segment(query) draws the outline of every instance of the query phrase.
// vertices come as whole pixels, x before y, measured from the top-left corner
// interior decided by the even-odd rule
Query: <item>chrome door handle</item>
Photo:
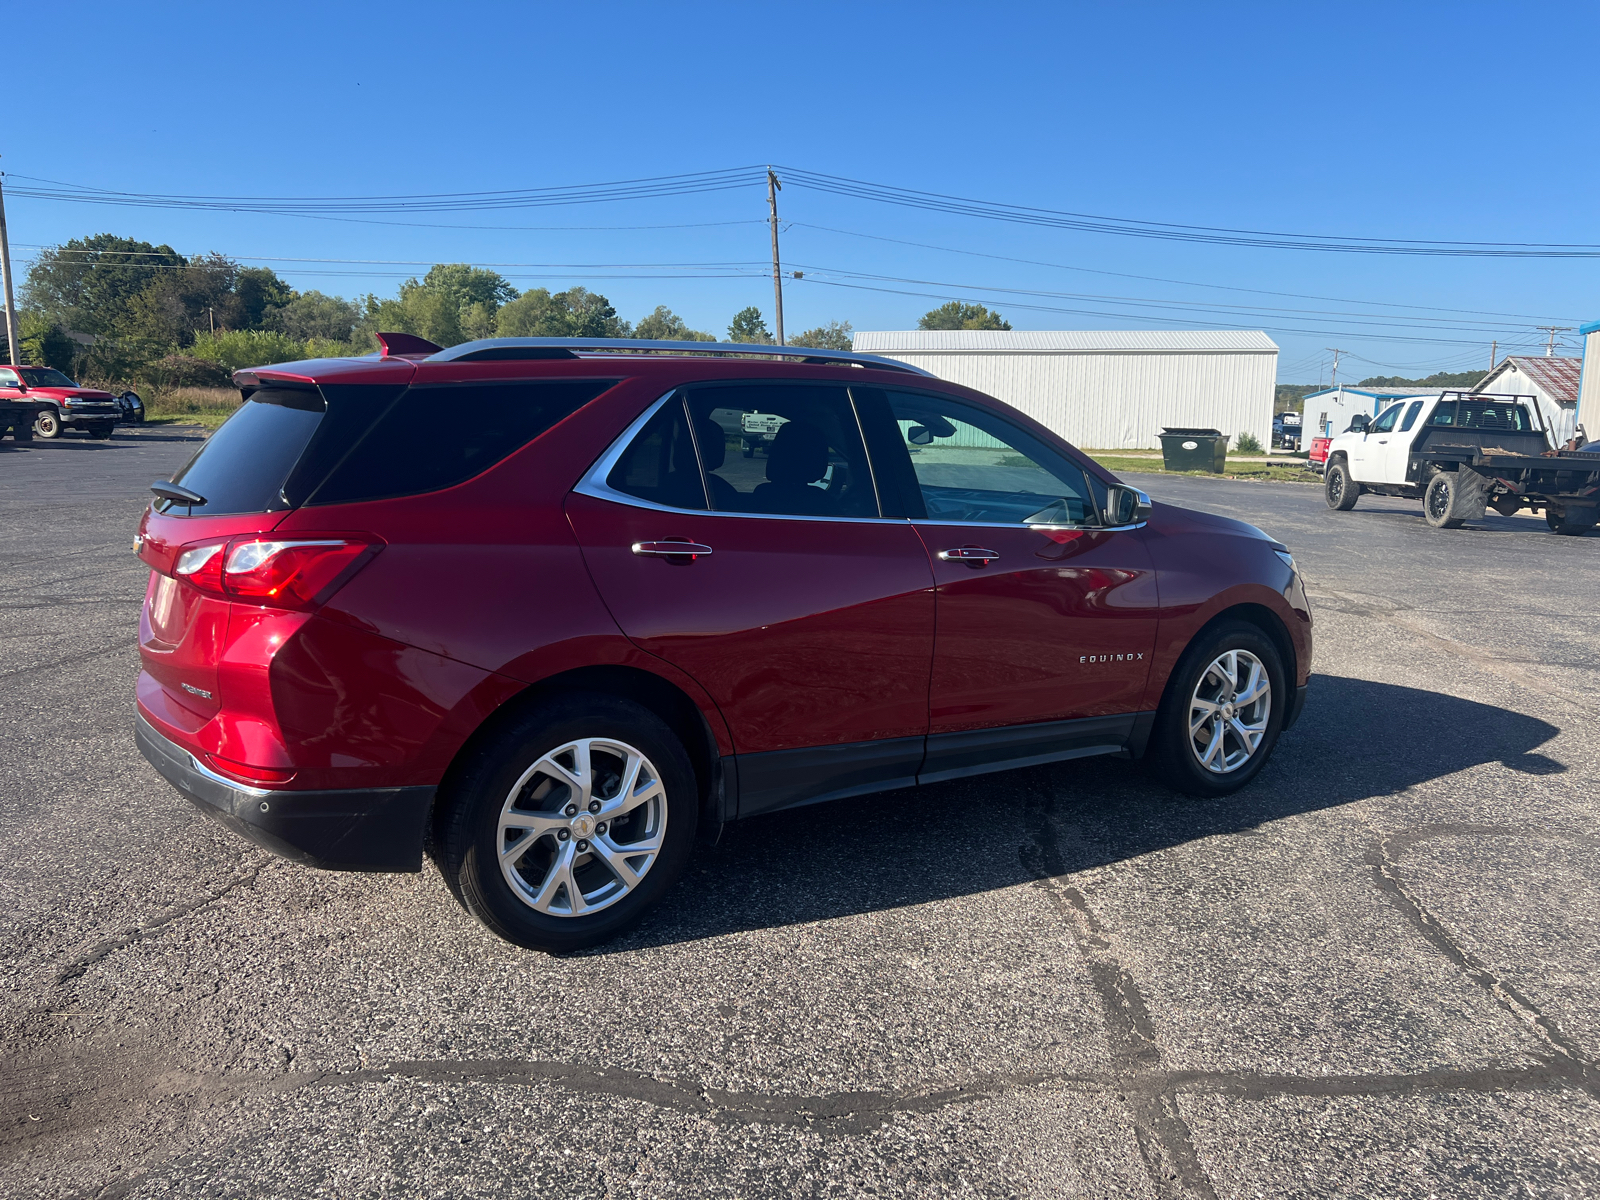
[[[707,545],[685,541],[663,540],[632,543],[631,550],[634,555],[686,559],[691,562],[700,557],[710,556],[713,552],[713,548]]]
[[[998,553],[992,550],[968,546],[949,549],[938,552],[937,556],[940,560],[961,562],[970,567],[976,568],[986,566],[1000,557]]]

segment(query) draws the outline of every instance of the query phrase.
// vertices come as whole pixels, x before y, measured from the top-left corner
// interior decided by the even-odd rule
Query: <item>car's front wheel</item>
[[[40,438],[51,439],[59,437],[62,431],[62,424],[60,418],[55,412],[47,410],[38,413],[33,426],[34,433]]]
[[[1152,734],[1149,756],[1157,773],[1174,789],[1195,796],[1218,796],[1233,792],[1255,778],[1273,751],[1288,704],[1288,677],[1276,645],[1259,627],[1244,621],[1230,621],[1206,631],[1187,649],[1172,677]]]
[[[550,952],[574,951],[604,941],[637,922],[682,872],[693,846],[699,805],[695,776],[684,747],[669,727],[649,710],[625,700],[593,694],[534,707],[478,752],[441,800],[449,806],[443,838],[444,865],[466,907],[497,935],[528,948]]]

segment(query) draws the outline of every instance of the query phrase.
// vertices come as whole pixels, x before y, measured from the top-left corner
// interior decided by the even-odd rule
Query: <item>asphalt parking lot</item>
[[[129,551],[147,483],[174,470],[199,444],[190,432],[156,429],[0,451],[0,1195],[20,1197],[487,1195],[511,1196],[1564,1197],[1600,1195],[1600,670],[1600,536],[1556,538],[1535,518],[1494,516],[1462,532],[1431,531],[1413,502],[1365,498],[1352,514],[1331,514],[1313,487],[1138,475],[1155,496],[1256,522],[1294,549],[1316,608],[1317,661],[1306,713],[1255,786],[1220,803],[1183,800],[1148,781],[1136,764],[1096,759],[780,814],[733,827],[699,856],[663,910],[627,939],[579,956],[550,958],[500,943],[457,907],[431,866],[415,877],[318,874],[265,855],[200,816],[142,761],[131,738],[137,616],[147,574]]]

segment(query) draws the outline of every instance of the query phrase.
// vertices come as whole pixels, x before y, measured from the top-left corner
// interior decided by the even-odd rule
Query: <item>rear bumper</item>
[[[412,872],[420,870],[425,828],[436,788],[429,786],[323,791],[295,791],[252,787],[230,781],[207,768],[189,752],[157,731],[141,714],[136,719],[136,742],[142,754],[178,791],[212,817],[254,843],[303,865],[336,870]]]

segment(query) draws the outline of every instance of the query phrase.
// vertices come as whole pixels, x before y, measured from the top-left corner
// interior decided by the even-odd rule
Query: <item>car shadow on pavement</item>
[[[1105,757],[1020,770],[783,812],[726,826],[717,845],[700,849],[671,895],[635,932],[585,954],[603,954],[908,906],[1007,887],[1041,878],[1038,862],[1050,861],[1049,875],[1080,871],[1212,836],[1245,833],[1282,818],[1384,795],[1493,761],[1530,776],[1560,773],[1567,768],[1538,751],[1560,731],[1543,720],[1446,694],[1343,677],[1314,676],[1299,725],[1284,737],[1260,778],[1234,796],[1209,801],[1182,796],[1157,783],[1141,764]],[[1422,737],[1385,738],[1384,730],[1428,730]]]

